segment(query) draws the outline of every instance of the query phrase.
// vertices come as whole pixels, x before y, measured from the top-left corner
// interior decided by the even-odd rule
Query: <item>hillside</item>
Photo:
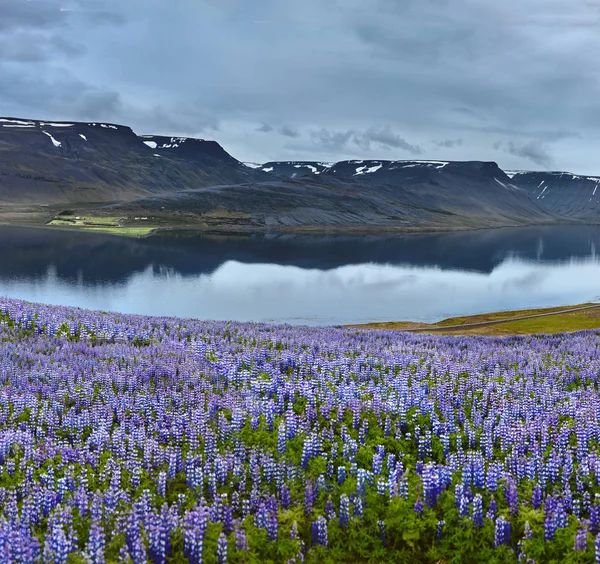
[[[0,119],[0,206],[12,206],[10,214],[0,208],[0,221],[49,223],[63,210],[78,211],[53,224],[65,227],[126,228],[142,233],[134,217],[151,215],[143,230],[176,226],[201,229],[371,231],[463,229],[596,220],[600,211],[600,192],[596,198],[597,179],[554,173],[505,173],[493,162],[351,160],[332,163],[317,161],[290,161],[244,164],[229,154],[215,141],[178,137],[136,134],[130,127],[106,123],[50,122],[9,117]],[[15,205],[37,207],[38,217],[27,207],[15,211]],[[85,213],[87,220],[78,222],[74,218]],[[51,206],[42,212],[40,206]]]
[[[593,562],[600,507],[598,500],[600,334],[597,330],[499,339],[472,336],[450,337],[332,327],[316,328],[113,314],[0,298],[0,338],[2,342],[3,492],[0,509],[4,513],[2,562],[257,562],[318,564],[328,562],[517,562],[517,550],[523,561],[552,562]]]
[[[600,217],[600,178],[577,175],[567,172],[517,172],[511,174],[513,183],[527,190],[535,200],[547,209],[562,215],[597,221]]]
[[[360,170],[371,170],[381,165],[346,161],[325,169],[319,174],[297,178],[275,177],[271,182],[215,187],[153,196],[105,208],[102,213],[128,213],[161,216],[177,214],[182,221],[198,221],[204,228],[226,224],[232,227],[254,229],[276,228],[290,229],[377,230],[487,227],[557,222],[557,216],[543,209],[526,191],[511,184],[510,180],[496,164],[475,162],[448,163],[444,166],[409,167],[394,169],[389,165],[382,171],[360,174]]]
[[[269,179],[266,173],[250,169],[232,157],[215,141],[181,138],[139,137],[129,127],[102,123],[48,122],[0,117],[0,203],[34,203],[39,204],[124,201],[147,195],[226,183],[231,184]]]

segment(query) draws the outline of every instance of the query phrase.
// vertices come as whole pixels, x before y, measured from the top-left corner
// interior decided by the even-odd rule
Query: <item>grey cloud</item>
[[[0,31],[11,30],[16,30],[26,28],[50,28],[62,24],[66,21],[67,13],[60,10],[60,3],[51,1],[33,1],[28,2],[20,0],[3,0],[1,10],[2,16],[0,19]]]
[[[600,140],[600,65],[596,53],[600,51],[599,4],[584,0],[477,2],[473,0],[303,0],[265,0],[259,3],[240,0],[58,0],[0,0],[0,105],[3,113],[53,119],[86,116],[131,124],[141,132],[162,132],[183,135],[215,131],[235,156],[248,161],[295,157],[296,152],[318,160],[324,152],[332,160],[369,152],[375,158],[396,158],[399,152],[435,159],[451,148],[454,158],[491,160],[498,156],[494,141],[502,142],[501,166],[517,168],[526,159],[541,167],[550,162],[549,145],[558,167],[597,175],[595,148]]]
[[[0,63],[0,75],[6,79],[0,82],[0,102],[11,109],[10,113],[18,116],[45,119],[110,119],[118,114],[123,106],[120,94],[113,90],[84,82],[61,69],[49,72],[42,76],[19,72],[13,65]]]
[[[47,36],[39,33],[23,32],[18,32],[9,36],[0,34],[0,60],[11,61],[19,63],[28,63],[48,61],[58,56],[72,57],[81,56],[85,53],[85,46],[80,43],[72,43],[67,41],[59,35]]]
[[[513,155],[530,161],[536,164],[547,168],[552,165],[553,159],[547,151],[544,144],[538,141],[530,141],[524,144],[519,144],[513,141],[509,141],[507,144],[497,143],[493,146],[498,149],[503,149]]]
[[[194,136],[205,133],[209,133],[213,136],[220,131],[221,126],[218,119],[201,108],[193,104],[187,107],[179,108],[157,106],[146,109],[142,109],[129,106],[121,109],[120,114],[121,121],[133,126],[135,130],[141,133],[172,135],[174,131],[187,136]]]
[[[393,132],[389,126],[383,127],[372,127],[362,131],[357,130],[337,131],[330,131],[323,128],[320,130],[311,132],[311,137],[314,143],[321,146],[329,151],[343,151],[347,146],[351,142],[365,152],[369,152],[374,150],[387,149],[401,149],[415,155],[422,153],[422,149],[418,146],[409,143],[398,135]]]
[[[329,131],[324,128],[320,130],[311,132],[311,137],[314,143],[323,148],[329,152],[339,152],[343,151],[354,134],[353,130],[342,132]]]
[[[461,146],[463,144],[463,140],[459,138],[459,139],[436,140],[434,143],[437,147],[444,148],[452,148]]]
[[[371,149],[371,144],[374,143],[386,149],[401,149],[415,155],[422,154],[422,150],[419,146],[411,144],[393,132],[388,125],[383,127],[373,127],[368,129],[362,133],[356,133],[354,137],[354,141],[358,146],[367,151]]]
[[[288,126],[283,126],[278,129],[278,131],[281,135],[293,138],[297,138],[300,135],[298,131]]]
[[[106,24],[119,25],[127,20],[114,2],[98,0],[89,0],[67,3],[61,0],[2,0],[0,24],[0,31],[16,31],[24,29],[49,29],[71,25],[85,24],[94,26]]]

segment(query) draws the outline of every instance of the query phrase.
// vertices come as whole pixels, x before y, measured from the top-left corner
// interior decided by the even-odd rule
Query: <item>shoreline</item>
[[[479,231],[517,229],[539,227],[554,227],[572,225],[596,225],[600,223],[578,220],[568,220],[553,222],[540,222],[506,225],[452,226],[419,226],[357,225],[340,226],[326,225],[270,226],[246,226],[225,223],[217,224],[162,222],[148,222],[150,225],[133,224],[116,227],[84,226],[49,225],[49,221],[53,220],[55,214],[49,215],[47,207],[42,210],[20,213],[21,216],[27,216],[28,222],[24,217],[14,218],[6,217],[0,208],[0,226],[58,230],[62,231],[99,233],[143,239],[156,235],[187,233],[198,235],[236,235],[240,236],[263,235],[325,235],[368,236],[408,236],[462,233]],[[139,234],[126,233],[138,229],[147,229],[149,233]]]
[[[391,330],[415,333],[419,333],[447,335],[481,335],[496,336],[527,335],[545,333],[549,334],[594,329],[600,329],[600,302],[588,302],[580,305],[494,312],[445,319],[432,324],[405,321],[391,322],[380,322],[344,325],[345,328],[368,330]]]

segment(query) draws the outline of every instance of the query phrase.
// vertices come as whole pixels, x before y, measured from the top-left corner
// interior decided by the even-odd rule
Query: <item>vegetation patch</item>
[[[66,215],[60,214],[46,224],[50,226],[59,227],[75,228],[88,231],[94,231],[138,237],[150,234],[157,228],[147,217],[112,217],[80,215]]]
[[[600,304],[587,303],[575,306],[567,306],[551,308],[543,308],[482,314],[444,319],[437,323],[431,324],[408,322],[394,322],[372,323],[360,325],[353,325],[350,327],[369,329],[421,331],[425,332],[434,330],[436,334],[460,334],[501,336],[506,335],[523,335],[539,333],[551,333],[570,332],[600,328]],[[514,320],[514,317],[543,316],[519,320]],[[580,309],[577,311],[561,312]],[[442,330],[447,327],[447,331]],[[471,325],[484,324],[477,326]]]
[[[363,563],[592,562],[600,560],[600,331],[493,339],[476,336],[455,337],[335,328],[317,328],[159,318],[103,313],[0,298],[0,530],[3,562],[102,563]]]

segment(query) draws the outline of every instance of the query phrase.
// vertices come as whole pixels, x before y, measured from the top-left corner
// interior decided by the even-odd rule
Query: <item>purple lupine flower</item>
[[[400,479],[399,488],[399,494],[402,499],[407,500],[408,500],[409,494],[409,488],[407,476],[403,474]]]
[[[71,545],[64,531],[62,526],[57,524],[49,531],[47,537],[46,535],[44,560],[58,564],[66,564],[69,554],[71,551]]]
[[[362,519],[363,515],[363,503],[362,498],[358,497],[354,497],[354,516]]]
[[[461,502],[464,496],[463,493],[463,488],[462,484],[456,484],[455,487],[454,493],[455,507],[460,510]]]
[[[381,541],[384,546],[387,544],[386,531],[385,522],[382,520],[378,520],[378,525],[380,536]]]
[[[328,541],[327,520],[321,515],[317,520],[312,523],[312,528],[313,544],[328,547]]]
[[[505,485],[505,496],[509,509],[511,515],[516,516],[518,513],[518,491],[516,483],[513,478],[509,478]]]
[[[278,429],[277,443],[278,447],[278,453],[283,455],[286,451],[287,439],[287,433],[285,425],[283,422],[280,422]]]
[[[333,502],[330,495],[325,506],[325,513],[328,520],[336,519],[336,515],[333,503]]]
[[[346,494],[342,494],[340,497],[340,502],[339,523],[340,527],[344,528],[348,527],[350,520],[350,500]]]
[[[554,513],[548,511],[545,516],[544,523],[544,537],[546,541],[550,541],[554,540],[557,527],[557,523],[554,517]]]
[[[222,531],[218,539],[217,552],[217,560],[218,564],[226,564],[228,555],[228,543],[227,538]]]
[[[424,509],[423,503],[420,497],[417,497],[417,499],[414,506],[414,512],[420,515],[423,513],[423,507]]]
[[[438,520],[436,528],[436,541],[439,542],[442,538],[445,525],[445,520]]]
[[[237,524],[234,528],[235,536],[235,545],[237,551],[244,552],[248,550],[248,543],[245,529],[241,525]]]
[[[583,527],[579,528],[576,534],[574,544],[574,551],[577,552],[581,551],[582,552],[587,550],[587,529]]]
[[[277,541],[278,537],[278,515],[277,511],[271,511],[268,516],[266,529],[268,534],[268,539],[273,541]]]
[[[591,508],[590,513],[590,528],[593,533],[596,534],[600,532],[600,504],[594,503]]]
[[[290,530],[290,540],[299,540],[299,536],[297,523],[298,522],[294,521]]]
[[[101,526],[97,521],[94,521],[91,526],[88,540],[86,548],[86,553],[91,563],[92,564],[104,564],[105,536]]]
[[[191,564],[201,564],[203,560],[204,537],[208,524],[208,511],[204,506],[200,505],[186,513],[183,520],[184,550]]]
[[[459,507],[459,513],[460,517],[464,518],[468,518],[469,517],[470,509],[470,504],[468,496],[467,495],[465,491],[461,495]]]
[[[595,558],[595,562],[596,564],[600,564],[600,533],[596,535],[596,536],[594,544]]]
[[[472,516],[475,527],[479,528],[483,526],[483,503],[481,494],[477,493],[474,497],[473,504],[473,516]]]
[[[304,501],[304,515],[308,516],[312,515],[313,510],[313,506],[316,495],[316,490],[315,483],[309,480],[306,484],[305,490]]]
[[[486,515],[486,518],[490,519],[495,522],[497,509],[497,504],[494,497],[492,496]]]
[[[166,495],[166,490],[167,474],[163,471],[158,474],[158,480],[157,489],[158,493],[161,497],[165,497]]]
[[[281,489],[280,498],[281,506],[285,509],[289,509],[289,508],[291,504],[291,498],[290,489],[288,485],[283,485]]]
[[[499,516],[496,520],[495,527],[495,531],[494,544],[496,548],[500,547],[501,545],[510,544],[510,522],[506,521],[503,516]]]
[[[541,507],[542,503],[542,492],[540,487],[537,483],[533,489],[532,494],[532,498],[531,502],[532,506],[534,509],[538,509]]]

